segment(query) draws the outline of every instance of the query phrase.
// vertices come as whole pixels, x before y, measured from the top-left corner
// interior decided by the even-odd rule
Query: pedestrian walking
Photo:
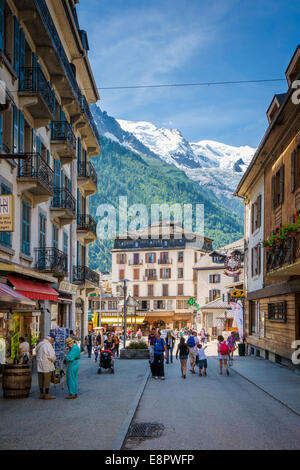
[[[185,338],[182,336],[179,343],[177,347],[176,355],[176,359],[178,359],[178,354],[180,359],[181,367],[181,377],[185,379],[186,375],[187,361],[189,353],[189,349],[185,341]]]
[[[164,380],[165,379],[164,372],[164,357],[167,358],[167,350],[165,341],[161,336],[159,331],[158,331],[155,338],[153,343],[154,347],[154,357],[153,370],[154,378],[156,379],[160,379]]]
[[[91,358],[92,351],[93,345],[93,335],[91,331],[89,331],[87,336],[85,338],[85,346],[87,347],[88,357],[89,358]]]
[[[54,364],[56,357],[53,345],[55,341],[55,335],[51,334],[37,345],[35,350],[36,352],[36,360],[37,364],[38,380],[40,392],[40,399],[50,400],[51,399],[55,399],[56,397],[49,394],[52,373],[54,372],[55,368]]]
[[[166,364],[169,364],[169,362],[173,363],[173,350],[175,342],[175,337],[170,333],[172,332],[168,331],[166,339],[167,353],[167,357]]]
[[[223,336],[219,335],[217,339],[218,339],[218,356],[220,368],[220,375],[222,375],[223,371],[223,363],[226,370],[226,374],[229,375],[228,364],[228,358],[229,350],[228,346],[225,341]]]
[[[207,374],[207,358],[205,353],[205,349],[208,347],[206,346],[203,347],[202,344],[199,343],[197,346],[198,350],[197,354],[198,356],[198,360],[199,372],[199,376],[202,376],[202,369],[204,369],[204,376],[208,375]]]
[[[101,345],[99,344],[97,340],[96,341],[96,345],[95,343],[94,350],[95,362],[97,363],[99,353],[101,349]]]
[[[199,343],[199,337],[198,339],[197,334],[195,331],[191,333],[187,341],[187,345],[189,348],[189,356],[191,364],[191,367],[190,372],[194,374],[195,374],[195,368],[197,357],[197,346]]]
[[[150,334],[148,336],[149,357],[149,360],[150,364],[153,364],[154,360],[154,340],[156,336],[156,329],[153,327],[151,330]]]
[[[206,333],[204,328],[202,328],[200,334],[202,346],[203,345],[205,344],[206,337]]]
[[[69,391],[69,395],[65,399],[76,399],[78,394],[78,382],[79,360],[81,355],[80,352],[80,348],[72,338],[67,338],[65,342],[67,347],[69,347],[69,352],[65,359],[67,366],[66,381]]]
[[[138,342],[142,342],[141,341],[143,334],[140,328],[137,332],[136,336],[138,340]]]
[[[114,335],[115,349],[114,347],[115,354],[118,358],[119,356],[119,350],[120,344],[120,340],[117,334]]]
[[[233,356],[234,356],[234,352],[236,349],[236,336],[234,331],[233,330],[227,340],[227,343],[229,351],[229,366],[232,366]]]

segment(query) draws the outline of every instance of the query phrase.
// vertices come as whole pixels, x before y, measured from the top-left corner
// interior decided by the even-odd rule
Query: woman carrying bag
[[[69,352],[65,359],[67,365],[66,380],[69,392],[69,396],[65,397],[67,399],[76,399],[78,392],[78,382],[79,360],[81,355],[79,346],[75,342],[72,338],[67,338],[65,342],[67,347],[69,347]]]

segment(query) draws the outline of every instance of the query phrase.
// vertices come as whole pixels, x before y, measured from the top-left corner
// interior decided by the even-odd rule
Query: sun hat
[[[68,345],[74,342],[74,340],[70,337],[65,340],[65,344]]]

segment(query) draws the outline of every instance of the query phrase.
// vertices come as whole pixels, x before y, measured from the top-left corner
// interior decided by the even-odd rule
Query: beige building
[[[2,98],[0,121],[0,182],[1,194],[13,194],[15,210],[15,227],[14,232],[0,232],[0,280],[36,301],[35,311],[20,315],[15,311],[7,317],[5,312],[1,312],[3,330],[14,328],[30,340],[35,336],[48,334],[50,328],[56,325],[73,329],[81,339],[87,331],[88,292],[99,285],[99,275],[88,268],[88,244],[96,239],[96,224],[89,214],[88,197],[97,191],[97,176],[89,159],[100,152],[100,138],[89,108],[89,103],[96,102],[99,98],[88,58],[88,42],[86,32],[80,29],[76,11],[76,1],[38,0],[0,1],[0,80],[6,85]]]
[[[179,235],[179,225],[172,223],[169,237],[166,233],[167,228],[159,223],[157,234],[146,234],[142,232],[135,239],[127,237],[119,237],[115,239],[112,254],[112,281],[116,283],[123,279],[128,279],[128,294],[134,297],[138,302],[137,311],[138,315],[137,319],[142,328],[146,332],[153,326],[172,329],[192,326],[195,321],[195,311],[188,303],[189,299],[197,296],[197,285],[193,267],[201,257],[212,250],[212,240],[193,234],[193,239],[189,239],[187,232]],[[113,284],[114,289],[118,289],[117,285]]]
[[[236,325],[232,313],[230,303],[231,297],[230,293],[232,289],[243,289],[244,281],[244,269],[243,265],[244,259],[244,240],[240,239],[219,249],[206,254],[200,258],[195,268],[197,275],[197,302],[200,306],[199,314],[197,316],[197,326],[198,330],[204,327],[210,335],[215,336],[223,331],[236,330]],[[229,257],[233,257],[234,264],[233,271],[226,269],[226,261]]]

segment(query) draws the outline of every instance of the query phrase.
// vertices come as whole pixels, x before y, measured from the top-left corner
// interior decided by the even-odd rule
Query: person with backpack
[[[226,374],[229,375],[228,364],[229,352],[229,348],[227,344],[222,335],[219,335],[217,339],[218,339],[218,356],[220,367],[220,375],[222,375],[223,371],[223,363],[226,370]]]
[[[160,331],[158,331],[155,338],[153,342],[154,350],[154,355],[153,372],[153,376],[156,380],[157,379],[165,380],[164,373],[164,355],[166,360],[167,358],[167,351],[165,339],[161,338]]]
[[[189,349],[187,345],[183,336],[182,336],[179,343],[177,347],[176,355],[176,359],[178,359],[178,353],[179,355],[180,362],[181,364],[181,377],[185,379],[186,377],[187,360],[188,358],[189,353]]]
[[[189,348],[189,355],[191,363],[191,367],[190,372],[194,374],[195,374],[195,368],[197,357],[197,346],[199,343],[199,339],[197,336],[197,332],[193,331],[189,337],[187,341],[187,345]]]

